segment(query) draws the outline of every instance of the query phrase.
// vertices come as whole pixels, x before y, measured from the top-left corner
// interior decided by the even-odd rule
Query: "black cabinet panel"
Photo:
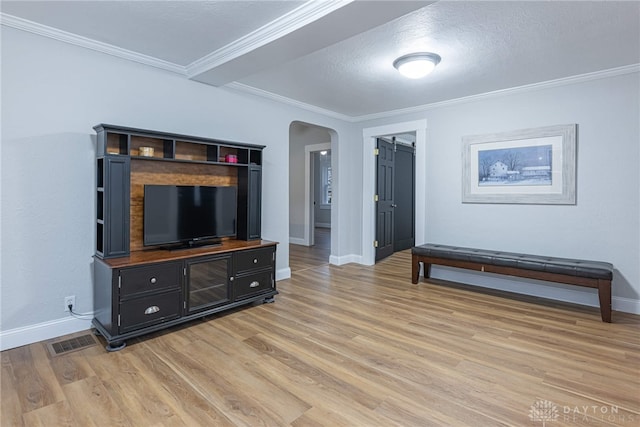
[[[165,293],[157,294],[145,297],[128,300],[120,304],[120,332],[125,333],[134,330],[150,326],[180,317],[181,299],[180,290]]]
[[[237,300],[251,296],[265,291],[274,289],[273,271],[269,270],[254,274],[237,277],[234,282],[234,298]]]
[[[104,175],[105,186],[104,189],[104,224],[102,229],[104,234],[102,241],[103,245],[102,257],[107,258],[125,256],[129,254],[129,223],[130,191],[130,161],[128,157],[120,156],[110,156],[105,158]]]
[[[262,180],[261,182],[262,170],[260,166],[251,166],[238,172],[238,208],[237,212],[238,222],[237,238],[245,240],[251,240],[260,239],[261,235],[261,194]]]
[[[249,250],[236,253],[236,264],[235,269],[238,275],[248,271],[262,269],[271,267],[273,260],[273,256],[274,252],[273,248],[263,248],[265,249]]]
[[[122,270],[120,275],[121,281],[121,297],[123,298],[140,293],[149,292],[155,292],[173,288],[177,289],[181,286],[182,267],[182,263],[177,262],[140,267],[136,267]]]

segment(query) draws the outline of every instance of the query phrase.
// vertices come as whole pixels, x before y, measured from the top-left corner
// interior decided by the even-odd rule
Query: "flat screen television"
[[[175,245],[180,244],[187,247],[218,242],[221,237],[236,235],[237,188],[227,186],[194,186],[172,185],[144,185],[144,199],[143,240],[145,246]]]

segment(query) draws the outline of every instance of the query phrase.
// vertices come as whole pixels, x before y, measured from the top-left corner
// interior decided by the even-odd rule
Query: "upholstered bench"
[[[417,284],[419,279],[420,263],[423,263],[425,278],[429,278],[432,264],[541,280],[594,288],[598,289],[599,298],[602,321],[611,323],[611,284],[613,276],[613,265],[605,262],[560,258],[450,246],[435,244],[426,244],[412,248],[412,283]]]

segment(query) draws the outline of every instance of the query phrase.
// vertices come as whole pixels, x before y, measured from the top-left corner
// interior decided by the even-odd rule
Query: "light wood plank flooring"
[[[1,426],[15,426],[493,426],[594,426],[609,425],[638,426],[640,422],[640,317],[614,311],[613,324],[601,323],[598,309],[505,295],[436,281],[410,284],[410,255],[407,251],[395,254],[373,267],[352,264],[338,267],[325,264],[293,272],[291,279],[278,282],[279,292],[275,303],[245,308],[130,341],[124,350],[108,354],[102,344],[52,358],[42,342],[2,352]]]
[[[328,264],[330,253],[330,234],[331,230],[327,228],[315,228],[314,235],[314,246],[290,245],[290,254],[289,258],[290,268],[292,272],[304,270]]]

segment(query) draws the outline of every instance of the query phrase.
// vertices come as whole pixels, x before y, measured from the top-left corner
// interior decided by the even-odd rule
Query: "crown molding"
[[[299,7],[293,10],[258,29],[211,53],[193,62],[186,67],[187,76],[191,78],[230,61],[276,40],[330,13],[350,3],[354,0],[332,0],[330,1],[308,1]]]
[[[360,116],[349,116],[352,122],[359,122],[391,117],[421,112],[432,109],[457,105],[488,99],[492,99],[515,94],[531,92],[533,91],[574,84],[640,72],[640,64],[632,64],[630,65],[594,72],[536,83],[527,85],[504,89],[438,102],[400,109]]]
[[[188,77],[195,71],[199,73],[194,67],[201,67],[205,70],[230,60],[319,18],[351,2],[352,0],[323,2],[310,1],[260,29],[193,63],[186,67],[111,45],[0,12],[0,24],[9,27],[39,35],[149,66]],[[584,82],[640,72],[640,63],[615,68],[505,89],[412,107],[358,116],[350,116],[289,98],[237,82],[233,82],[223,87],[251,94],[329,117],[348,122],[361,122],[417,113],[432,109],[457,105],[483,100]]]
[[[318,107],[247,85],[235,82],[224,86],[224,87],[266,98],[282,103],[341,120],[354,123],[417,113],[432,109],[457,105],[488,99],[492,99],[515,94],[585,82],[595,80],[640,72],[640,63],[625,66],[553,80],[494,91],[480,94],[406,108],[358,116],[351,116]]]
[[[0,23],[3,25],[60,41],[103,53],[120,58],[150,66],[182,75],[186,75],[186,71],[185,67],[173,63],[101,42],[71,33],[0,12]]]

